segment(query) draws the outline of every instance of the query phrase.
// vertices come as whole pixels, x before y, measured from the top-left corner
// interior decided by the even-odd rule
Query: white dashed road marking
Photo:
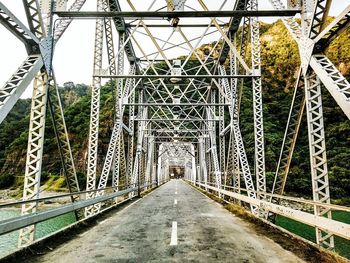
[[[173,246],[177,245],[177,222],[175,221],[172,222],[172,227],[171,240],[170,245]]]

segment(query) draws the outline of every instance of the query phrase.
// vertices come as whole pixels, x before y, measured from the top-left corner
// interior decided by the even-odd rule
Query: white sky
[[[95,22],[92,20],[75,20],[61,38],[56,46],[54,60],[54,67],[57,80],[59,84],[69,81],[76,83],[81,83],[90,84],[92,79],[92,68],[94,41]],[[0,38],[1,42],[0,55],[0,85],[2,86],[10,77],[27,56],[25,49],[22,43],[4,27],[0,24]],[[22,22],[26,24],[26,20],[24,11],[22,1],[18,0],[1,0]],[[330,15],[335,16],[341,12],[346,6],[350,4],[350,0],[333,0],[333,3]],[[137,6],[138,10],[145,10],[150,4],[152,0],[133,0],[132,2]],[[96,10],[96,0],[87,0],[83,10],[88,11]],[[148,53],[152,51],[151,45],[147,44],[148,39],[138,34],[142,41],[142,46]],[[273,9],[267,0],[261,0],[259,3],[259,9]],[[176,43],[184,41],[175,34],[170,42]],[[210,42],[218,39],[216,34],[211,37],[207,37],[204,41]],[[30,97],[31,93],[31,87],[29,87],[22,97]],[[165,6],[165,0],[157,0],[157,6]],[[155,35],[165,39],[171,33],[164,31],[165,36],[158,36],[154,30]],[[126,10],[125,0],[120,0],[122,9]],[[217,2],[206,0],[204,2],[209,6],[216,2],[217,7]],[[275,20],[271,18],[260,19],[269,23]],[[227,6],[233,6],[234,0],[228,0]],[[117,35],[115,32],[115,47],[117,44]],[[172,56],[177,56],[178,54],[172,53],[168,53]],[[195,0],[188,0],[189,5]],[[186,33],[191,36],[191,32],[186,31]]]

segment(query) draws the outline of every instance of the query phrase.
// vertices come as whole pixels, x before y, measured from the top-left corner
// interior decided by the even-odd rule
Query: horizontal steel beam
[[[210,18],[215,17],[241,17],[245,16],[254,17],[271,17],[294,16],[302,11],[294,9],[296,10],[265,10],[253,11],[243,10],[221,11],[178,11],[174,12],[170,11],[161,11],[157,12],[147,11],[135,11],[105,12],[87,11],[75,12],[71,11],[67,11],[53,12],[60,17],[77,18],[88,18],[111,17],[122,17],[132,19],[162,18],[177,18],[184,17],[201,18],[206,17]]]
[[[181,141],[156,141],[153,143],[160,144],[168,143],[175,144],[182,144],[186,143],[197,144],[200,142],[196,141],[185,141],[187,142]]]
[[[195,24],[178,24],[178,27],[183,28],[190,28],[207,27],[216,27],[216,25],[210,24],[197,24],[193,23]],[[147,24],[147,27],[150,28],[169,28],[169,24]],[[137,27],[137,25],[135,24],[128,24],[125,26],[132,28]],[[223,27],[229,25],[227,24],[219,24],[219,26]]]
[[[209,78],[213,79],[230,78],[249,78],[262,77],[259,75],[182,75],[178,76],[170,75],[95,75],[92,77],[107,78],[115,78],[120,79],[127,78],[131,78],[152,79],[158,79],[160,78],[165,79],[176,78],[181,79],[185,79],[192,78],[190,79],[197,78]]]
[[[186,139],[196,139],[199,137],[197,136],[180,136],[176,137],[172,136],[168,135],[170,136],[163,136],[151,135],[153,136],[157,139],[167,139],[165,138],[177,140]]]
[[[153,107],[153,106],[157,107],[166,106],[189,106],[193,107],[210,106],[231,106],[231,104],[217,103],[126,103],[121,105],[130,106],[148,106]]]
[[[189,123],[187,122],[202,121],[221,121],[218,119],[193,119],[187,118],[189,119],[135,119],[135,121],[150,121],[154,122],[159,121],[176,121],[185,122]]]
[[[144,131],[148,131],[162,133],[169,133],[167,132],[172,133],[172,132],[183,133],[189,133],[193,132],[191,133],[200,132],[206,132],[211,131],[213,130],[203,129],[183,129],[179,130],[167,129],[144,129]]]

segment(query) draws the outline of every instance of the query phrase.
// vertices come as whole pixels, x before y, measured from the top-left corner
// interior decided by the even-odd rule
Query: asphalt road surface
[[[236,217],[207,197],[197,191],[181,180],[172,180],[145,197],[125,208],[93,228],[54,250],[35,259],[35,262],[91,263],[96,262],[198,262],[267,262],[271,263],[278,262],[303,262],[302,260],[273,241],[264,236],[257,234],[253,229],[249,228],[249,224]]]

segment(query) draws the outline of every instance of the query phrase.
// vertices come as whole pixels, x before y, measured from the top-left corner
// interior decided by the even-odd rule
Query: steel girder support
[[[114,75],[118,74],[119,75],[123,74],[124,62],[124,55],[123,57],[124,52],[120,52],[118,55],[118,71],[117,71],[115,59],[115,55],[113,37],[111,18],[107,18],[105,19],[104,20],[104,25],[106,41],[107,52],[108,62],[109,67],[108,67],[110,75]],[[104,10],[107,11],[109,10],[106,2],[104,2]],[[119,50],[121,47],[120,42],[119,44]]]
[[[227,181],[234,187],[234,192],[240,193],[240,180],[239,161],[239,157],[235,141],[234,133],[231,126],[228,156],[227,167],[227,171],[228,177]],[[225,184],[227,184],[226,181]]]
[[[120,154],[124,145],[122,145],[123,141],[122,139],[123,133],[122,122],[122,118],[124,111],[124,105],[118,111],[118,118],[115,119],[115,121],[105,160],[100,178],[99,184],[98,185],[98,189],[104,189],[107,185],[108,178],[110,173],[110,171],[113,165],[113,161],[117,161],[114,164],[115,173],[112,182],[119,183],[119,162],[121,158]],[[128,81],[126,84],[125,89],[126,95],[132,87],[130,87],[132,82]],[[100,196],[104,194],[104,190],[96,192],[96,196]],[[99,203],[96,207],[99,210],[101,206]],[[130,71],[132,74],[133,70],[133,66]],[[121,101],[124,97],[120,98]],[[116,106],[119,107],[119,105]]]
[[[242,138],[237,118],[238,114],[238,108],[236,102],[236,90],[232,90],[237,86],[232,86],[233,89],[231,90],[227,79],[223,78],[224,89],[226,94],[230,94],[229,97],[232,101],[230,101],[230,105],[235,105],[235,107],[229,106],[229,110],[231,117],[232,132],[234,136],[234,140],[237,152],[241,166],[240,166],[248,195],[253,198],[256,198],[256,196],[254,184],[250,170],[247,157]],[[227,74],[223,66],[219,66],[219,72],[223,75]],[[256,206],[251,206],[251,210],[253,214],[258,215]]]
[[[46,31],[45,26],[43,22],[42,16],[39,4],[39,1],[35,0],[21,0],[23,1],[23,5],[25,10],[28,23],[30,29],[33,34],[40,40],[42,40],[46,35]]]
[[[324,27],[329,11],[329,10],[332,0],[308,0],[304,2],[304,8],[307,9],[307,5],[310,4],[310,5],[314,4],[313,10],[313,14],[312,14],[310,23],[309,24],[306,28],[310,29],[309,30],[308,35],[309,35],[311,39],[315,39]]]
[[[57,85],[54,80],[52,85],[49,86],[49,92],[48,96],[49,108],[51,113],[52,119],[57,141],[61,159],[61,161],[68,188],[71,193],[78,192],[80,191],[74,163],[67,130],[60,98],[58,89]],[[80,200],[80,195],[72,195],[71,198],[72,202]]]
[[[166,182],[165,181],[169,180],[169,159],[166,159],[165,162],[165,166],[163,168],[163,174],[162,183]]]
[[[312,55],[310,62],[310,65],[325,86],[340,107],[350,120],[350,84],[347,79],[343,76],[330,60],[323,54]]]
[[[114,187],[113,191],[119,191],[120,179],[120,162],[122,151],[121,147],[122,148],[123,147],[122,142],[123,134],[121,130],[121,133],[118,139],[119,139],[117,142],[115,152],[113,157],[112,166],[112,187]]]
[[[39,44],[39,40],[21,21],[12,13],[8,10],[4,4],[0,2],[0,23],[5,27],[20,40],[22,41],[26,48],[28,54],[38,53],[39,49],[38,44]]]
[[[305,78],[306,109],[307,114],[310,155],[311,170],[313,194],[313,201],[324,203],[330,204],[330,198],[327,163],[325,139],[323,118],[323,114],[321,92],[321,86],[320,81],[314,72],[309,71]],[[321,245],[327,248],[334,248],[334,242],[333,235],[322,231],[321,229],[316,228],[316,238],[317,244]],[[316,205],[315,204],[314,209],[315,214],[319,216],[326,216],[331,219],[331,212],[329,208],[323,208]]]
[[[12,92],[5,94],[2,109],[8,110],[2,116],[4,119],[7,113],[18,99],[35,74],[41,69],[41,72],[34,78],[34,85],[31,111],[25,177],[25,182],[23,194],[23,199],[28,200],[39,197],[39,193],[43,150],[45,122],[46,120],[46,108],[48,100],[49,86],[55,86],[55,92],[53,92],[50,104],[56,136],[58,141],[61,158],[68,186],[72,192],[79,191],[75,170],[64,120],[62,108],[57,88],[54,81],[54,77],[50,77],[51,72],[50,65],[45,62],[45,69],[42,68],[46,59],[51,56],[52,49],[47,44],[46,34],[39,7],[37,1],[23,1],[27,15],[28,23],[32,33],[31,35],[36,41],[40,40],[40,50],[35,48],[30,51],[35,52],[40,52],[42,55],[30,55],[25,62],[5,86],[2,91],[8,88]],[[20,230],[18,245],[21,247],[29,244],[35,239],[35,226],[33,225]],[[38,202],[22,205],[22,214],[34,213],[36,211]],[[73,201],[79,197],[74,195],[71,200]],[[48,83],[53,81],[53,84]]]
[[[118,150],[117,146],[122,132],[122,127],[120,122],[119,120],[115,122],[112,133],[108,148],[106,155],[105,160],[100,178],[98,186],[98,189],[103,189],[107,186],[107,182],[110,172],[114,158],[115,153],[116,155],[116,150]],[[99,190],[101,191],[96,192],[96,196],[100,196],[104,194],[104,190]]]
[[[144,138],[145,122],[146,121],[138,121],[137,139],[136,154],[135,156],[133,170],[132,175],[130,179],[131,187],[135,187],[138,182],[138,178],[140,178],[141,174],[140,175],[141,171],[142,148]],[[146,117],[147,112],[147,108],[145,107],[140,107],[139,115],[141,115],[141,118],[145,119]],[[139,101],[142,102],[142,91],[139,97]]]
[[[197,175],[196,170],[197,172],[196,165],[196,160],[195,153],[195,149],[193,144],[190,145],[191,152],[192,158],[191,156],[192,172],[192,181],[195,185],[195,183],[197,179]]]
[[[39,198],[39,194],[41,173],[43,148],[46,117],[47,98],[49,83],[49,73],[43,69],[35,78],[32,99],[30,118],[26,163],[23,196],[23,200],[27,200]],[[37,1],[29,1],[23,0],[24,8],[26,12],[29,26],[32,33],[40,40],[46,36],[46,33],[44,29],[44,24],[42,20],[39,6]],[[20,230],[18,242],[18,247],[24,247],[34,241],[35,237],[35,225],[32,225]],[[37,202],[22,204],[21,214],[23,215],[36,212],[38,204]]]
[[[152,183],[152,176],[153,162],[153,158],[155,145],[154,140],[155,142],[154,136],[150,136],[149,139],[147,150],[147,161],[145,175],[145,183],[146,185],[150,183]]]
[[[208,121],[209,133],[210,144],[210,148],[212,159],[212,163],[214,171],[215,183],[216,184],[218,189],[221,189],[221,173],[217,152],[216,135],[216,131],[215,122],[213,121]],[[207,116],[208,120],[214,119],[216,117],[215,114],[215,106],[210,107],[212,108],[211,110],[207,109]],[[215,90],[211,90],[211,103],[215,105],[215,94]],[[218,194],[219,194],[220,197],[220,191]]]
[[[225,153],[226,155],[225,148],[225,136],[219,136],[219,156],[220,164],[221,178],[223,174],[224,176],[225,168]],[[218,106],[219,114],[219,135],[224,130],[225,126],[225,121],[224,116],[225,118],[224,111],[224,106]],[[220,91],[219,94],[219,102],[220,104],[224,104],[225,103],[223,94]]]
[[[0,123],[2,122],[12,108],[23,93],[28,85],[34,78],[44,64],[39,48],[31,49],[31,53],[13,75],[5,84],[0,90]],[[28,20],[34,19],[35,22],[28,23],[33,25],[30,29],[33,30],[35,25],[38,24],[36,20],[40,17],[36,8],[36,4],[34,1],[30,1],[27,5],[25,1],[24,3],[29,14]],[[55,41],[57,41],[62,35],[65,29],[70,25],[71,19],[66,19],[59,21],[55,29]],[[81,6],[86,1],[76,0],[72,6],[75,7],[74,11],[80,10]],[[30,33],[35,36],[35,38],[39,39],[43,36],[40,32],[41,28],[37,27],[38,28]],[[33,52],[36,54],[31,54]]]
[[[315,75],[319,69],[313,70],[304,66],[303,70],[305,82],[306,106],[308,125],[310,156],[311,171],[313,195],[313,200],[323,203],[330,203],[330,195],[328,177],[328,172],[325,142],[321,90],[320,77],[325,78],[324,74]],[[315,39],[324,26],[324,22],[328,13],[329,6],[331,1],[322,0],[318,0],[313,2],[307,0],[304,4],[305,11],[309,11],[309,4],[314,7],[309,23],[307,14],[302,15],[302,20],[303,30],[308,32],[310,38]],[[332,234],[324,232],[316,227],[316,243],[327,248],[334,248],[334,239]],[[324,63],[324,67],[328,68],[328,74],[336,77],[342,83],[341,78],[341,74],[336,71],[332,70],[332,64],[326,58],[321,56],[320,63]],[[314,206],[314,214],[331,218],[331,210]],[[325,82],[326,87],[330,89],[330,83]],[[339,105],[339,96],[336,95],[336,99]],[[315,56],[312,56],[310,60],[314,60]],[[307,52],[304,56],[308,59]],[[309,61],[310,65],[314,62]],[[302,61],[306,59],[303,56]]]
[[[230,20],[229,25],[229,29],[228,34],[232,35],[236,33],[238,30],[242,17],[232,17]],[[220,52],[219,59],[220,64],[222,64],[225,62],[230,50],[230,48],[228,44],[224,41]],[[246,10],[247,2],[249,2],[249,0],[237,0],[235,3],[234,11],[235,10]]]
[[[205,155],[206,151],[205,146],[205,139],[201,137],[199,139],[199,157],[200,171],[199,180],[200,182],[204,182],[205,185],[207,185],[208,181],[207,171],[208,172],[206,165]]]
[[[320,32],[314,40],[316,44],[315,48],[317,52],[321,52],[325,50],[326,46],[327,48],[331,42],[345,30],[350,27],[350,5],[348,5],[331,23]]]
[[[148,145],[149,139],[147,135],[147,132],[149,131],[144,131],[144,136],[142,143],[142,147],[140,163],[140,178],[139,182],[141,186],[142,185],[145,184],[146,180],[146,171],[147,159]],[[145,111],[147,111],[147,108],[145,108]]]
[[[54,32],[54,39],[56,43],[60,37],[61,37],[72,21],[74,19],[68,18],[63,18],[65,19],[60,19],[56,24]],[[87,0],[75,0],[68,10],[69,11],[79,11],[83,6],[86,1]]]
[[[234,192],[240,193],[240,176],[239,157],[235,141],[234,133],[232,129],[232,123],[231,126],[230,137],[231,141],[231,153],[233,165],[232,175],[233,177],[233,185],[235,188]],[[237,119],[237,123],[239,120],[239,107],[240,99],[237,95],[238,83],[238,79],[231,79],[230,85],[230,92],[231,106],[233,109],[234,114],[231,114],[231,124],[234,119],[234,115]],[[238,74],[238,67],[236,57],[233,52],[230,52],[230,74]],[[236,34],[230,36],[235,46],[236,44]],[[243,86],[243,80],[241,85]]]
[[[303,114],[305,104],[304,81],[303,77],[299,73],[299,78],[296,83],[293,95],[293,97],[286,126],[279,159],[276,171],[272,190],[272,194],[283,195],[286,182],[296,142],[299,129]],[[270,199],[275,203],[279,203],[279,199],[275,198]]]
[[[285,185],[294,148],[301,120],[305,102],[305,96],[303,91],[304,83],[301,69],[300,68],[298,76],[292,102],[289,116],[286,128],[285,133],[275,177],[272,193],[283,194]],[[322,29],[319,22],[317,27],[314,25],[314,30],[309,30],[309,34],[311,34],[315,37],[317,33]],[[317,20],[324,22],[325,16],[324,12],[317,12]],[[271,198],[273,202],[278,202],[278,199]],[[314,3],[316,7],[319,3]],[[320,9],[323,11],[326,9],[322,8]],[[326,2],[320,1],[324,4]],[[341,76],[336,74],[339,78]]]
[[[97,77],[93,77],[92,90],[91,101],[90,124],[89,133],[88,156],[87,178],[86,191],[95,190],[96,186],[96,176],[97,160],[98,138],[99,120],[100,102],[100,98],[101,78]],[[103,36],[104,26],[104,19],[96,19],[95,35],[94,52],[94,60],[93,71],[94,75],[99,73],[102,67]],[[85,216],[88,217],[94,215],[96,211],[93,205],[85,208]],[[104,0],[97,0],[97,11],[103,11],[104,7]],[[94,192],[86,193],[86,198],[89,199],[94,197]]]
[[[128,31],[127,31],[124,19],[125,18],[114,16],[113,19],[116,29],[120,34],[123,33],[125,34],[125,39],[128,39],[129,35]],[[126,44],[124,48],[128,59],[130,63],[135,63],[136,61],[136,57],[135,52],[132,45],[132,42],[129,40]],[[111,12],[116,12],[121,11],[121,8],[118,0],[107,0]]]
[[[128,144],[127,163],[127,174],[126,172],[127,178],[127,184],[131,183],[132,172],[133,168],[134,148],[134,130],[135,120],[134,122],[135,116],[135,106],[133,105],[129,107],[129,121],[128,126],[131,131],[132,135],[128,137]],[[130,103],[134,104],[135,102],[135,88],[131,91],[130,98]],[[135,85],[135,79],[131,80],[133,88]]]
[[[133,150],[133,136],[129,134],[128,139],[129,137],[128,146],[130,151],[129,152],[128,160],[126,160],[126,156],[124,144],[124,138],[123,134],[120,138],[119,151],[120,156],[119,157],[119,168],[120,174],[123,178],[126,185],[128,184],[128,174],[131,175],[132,169],[131,165],[128,171],[128,164],[130,159],[132,166]],[[135,83],[135,79],[126,79],[125,87],[122,93],[122,96],[119,102],[119,108],[121,105],[121,111],[124,113],[125,106],[123,102],[124,98],[126,98],[131,91],[130,100],[135,102],[135,94],[133,90]],[[129,130],[133,135],[134,126],[133,115],[134,117],[134,105],[129,108]],[[136,66],[135,64],[132,64],[129,70],[129,75],[135,75]],[[123,114],[121,114],[121,122],[122,120]]]
[[[261,77],[254,77],[252,83],[253,81],[253,97],[254,119],[255,150],[255,166],[256,178],[257,190],[258,194],[257,197],[262,200],[265,196],[258,192],[266,192],[265,162],[264,138],[263,123],[262,93],[262,86]],[[260,44],[259,21],[257,17],[251,17],[250,20],[251,30],[250,34],[251,34],[252,62],[252,69],[254,75],[261,75],[260,48]],[[258,10],[258,5],[257,0],[251,0],[250,10]]]
[[[156,184],[157,180],[157,176],[156,163],[156,146],[154,142],[154,148],[151,161],[152,165],[151,174],[151,182],[152,184]]]
[[[119,33],[119,40],[117,62],[116,66],[113,38],[112,31],[111,20],[107,18],[105,21],[105,28],[107,49],[107,53],[109,66],[109,70],[110,74],[123,74],[124,70],[124,53],[121,49],[123,38]],[[120,162],[122,155],[124,151],[123,138],[123,133],[122,130],[117,142],[115,152],[113,157],[112,170],[112,185],[115,187],[113,191],[118,191],[119,182],[120,178]],[[123,82],[121,80],[117,80],[116,87],[115,95],[114,116],[114,122],[122,121],[120,117],[120,110],[121,112],[120,102],[122,91],[122,86]],[[109,10],[109,5],[105,5],[105,10]]]
[[[211,148],[210,145],[209,131],[209,127],[207,125],[208,130],[205,132],[205,136],[206,135],[204,140],[205,144],[206,163],[206,167],[208,172],[207,173],[207,182],[211,182],[211,176],[212,170],[210,148]]]
[[[43,152],[44,135],[46,116],[48,77],[46,70],[34,78],[34,85],[31,108],[28,142],[26,165],[24,183],[23,200],[27,200],[39,198],[39,193],[41,173],[42,156]],[[35,229],[35,225],[31,225],[20,230],[18,247],[24,247],[34,241]],[[24,215],[37,212],[37,201],[32,203],[27,203],[22,205],[21,214]]]
[[[126,184],[126,164],[125,147],[124,139],[124,135],[123,132],[121,138],[120,136],[119,149],[119,158],[120,166],[119,164],[120,177],[123,178],[123,183]]]
[[[226,167],[224,179],[224,185],[229,185],[233,184],[232,179],[233,181],[233,155],[234,155],[232,147],[233,147],[234,143],[233,135],[230,131],[230,134],[228,146],[228,153]],[[224,189],[226,190],[225,187]]]
[[[283,140],[279,158],[276,170],[272,189],[271,193],[274,194],[283,195],[290,168],[291,163],[298,134],[303,115],[305,104],[304,79],[301,73],[301,69],[299,69],[299,77],[296,83],[293,95],[293,97],[286,126]],[[268,212],[268,218],[271,222],[275,222],[275,214]],[[269,201],[278,204],[280,203],[280,199],[271,196]]]
[[[236,146],[239,154],[240,163],[243,176],[245,182],[245,186],[249,197],[256,198],[255,187],[254,189],[254,184],[250,170],[243,142],[238,122],[235,119],[232,124],[232,126],[234,134]],[[258,212],[256,207],[255,206],[251,206],[251,210],[253,214],[258,215]]]
[[[43,61],[40,55],[29,55],[27,58],[0,90],[0,123],[3,121],[9,112],[23,93],[27,87],[42,67],[43,65]]]
[[[162,164],[163,166],[162,160],[162,156],[164,152],[163,148],[164,148],[163,144],[162,144],[159,146],[158,153],[157,175],[157,179],[158,187],[161,183],[162,177]]]

